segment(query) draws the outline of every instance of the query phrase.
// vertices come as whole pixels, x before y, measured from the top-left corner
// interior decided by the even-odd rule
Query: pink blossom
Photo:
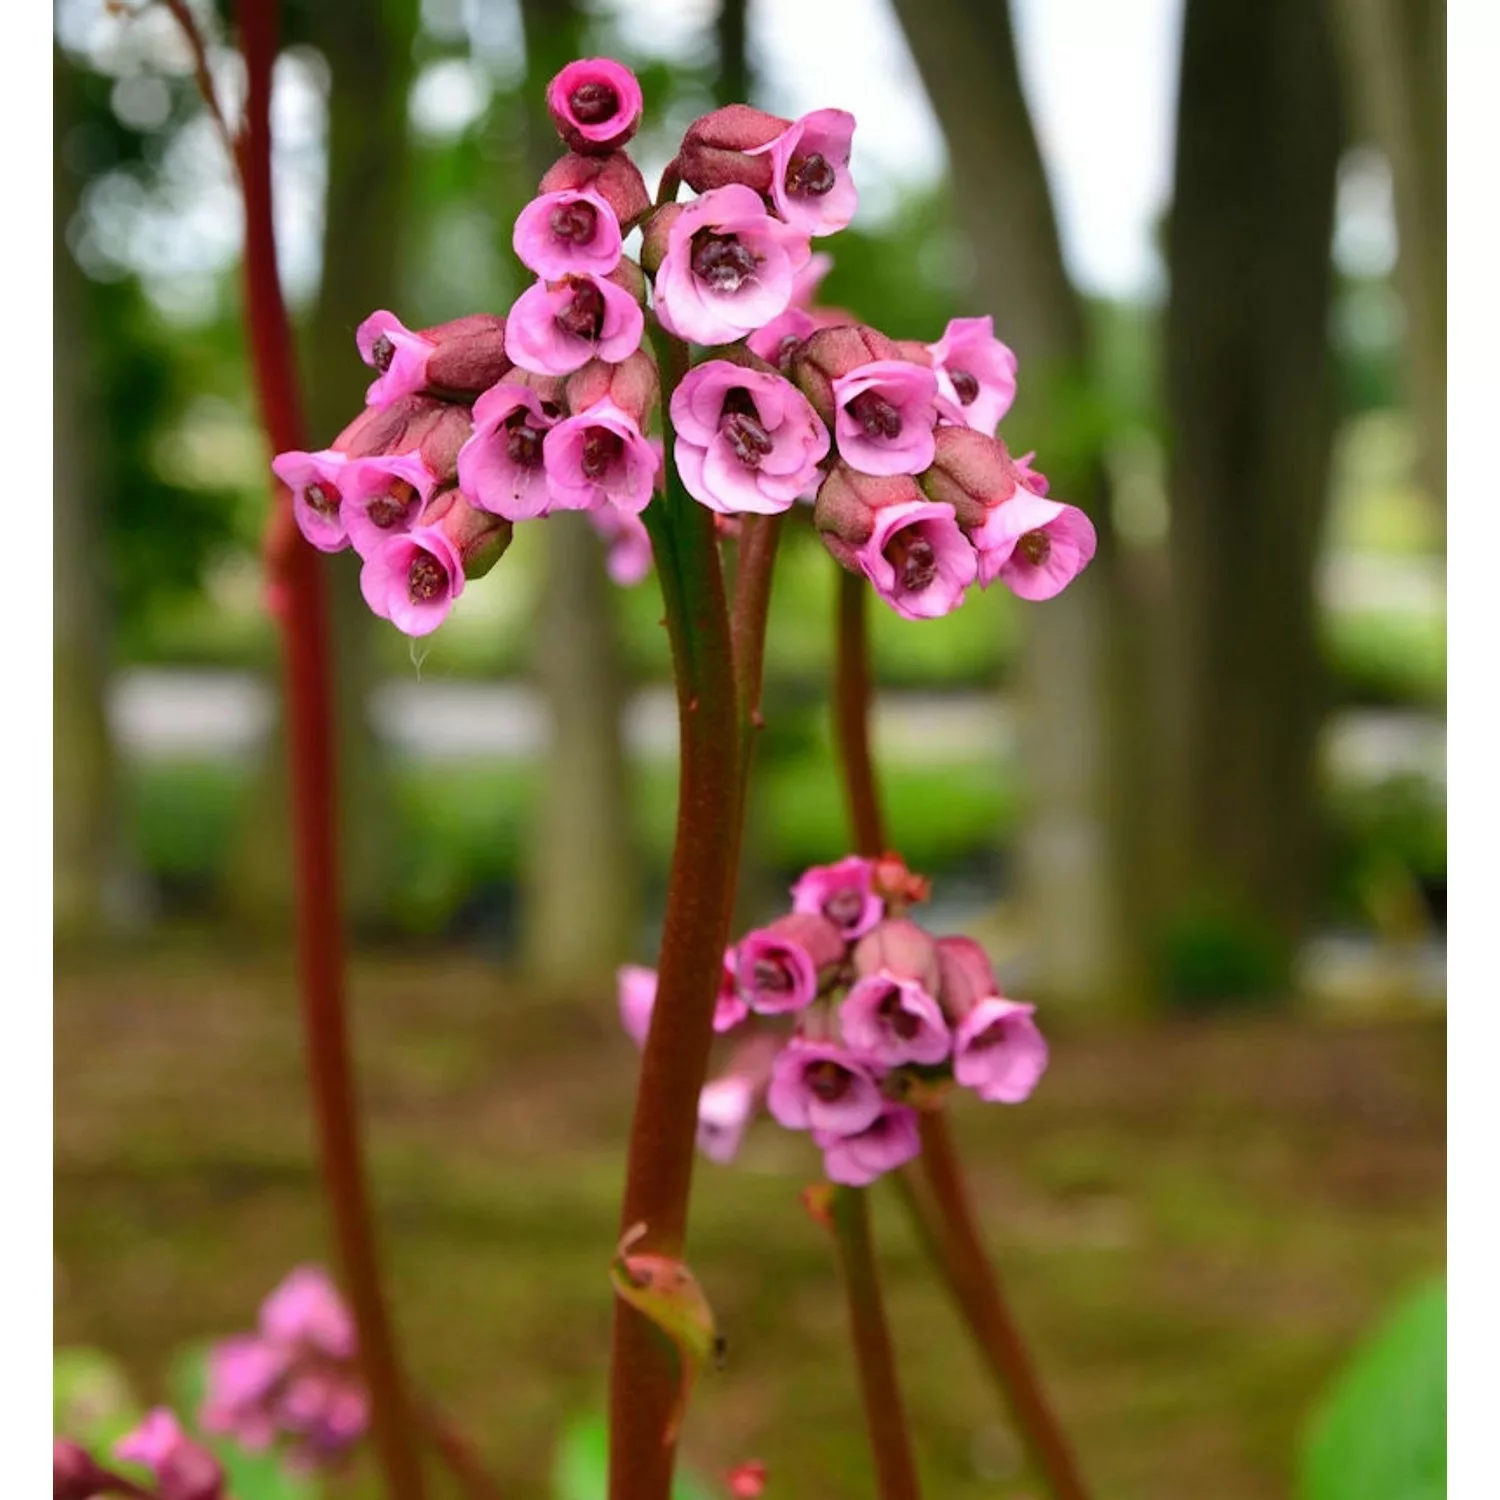
[[[962,603],[967,586],[975,580],[978,565],[974,548],[958,527],[950,507],[925,501],[908,501],[875,511],[872,531],[868,541],[856,550],[854,559],[882,597],[903,617],[911,619],[932,618],[947,614]]]
[[[293,1363],[289,1350],[269,1344],[256,1334],[234,1335],[215,1344],[208,1353],[207,1388],[199,1419],[204,1431],[234,1436],[238,1443],[253,1452],[269,1447],[279,1429],[271,1405],[273,1395],[286,1377]]]
[[[871,1124],[854,1134],[814,1130],[814,1142],[824,1151],[824,1170],[830,1181],[849,1186],[863,1187],[916,1158],[921,1150],[916,1111],[906,1106],[887,1104]]]
[[[354,549],[365,559],[392,537],[414,528],[435,487],[436,477],[416,451],[351,460],[340,472],[341,493],[340,512]]]
[[[972,1089],[987,1102],[1018,1103],[1029,1096],[1048,1064],[1048,1047],[1032,1019],[1034,1006],[996,997],[979,1000],[959,1024],[954,1037],[954,1077],[959,1084]]]
[[[308,1265],[293,1269],[264,1301],[260,1309],[259,1324],[261,1336],[271,1344],[307,1347],[334,1359],[350,1359],[354,1356],[356,1337],[353,1320],[328,1274],[320,1267]]]
[[[435,347],[434,342],[406,328],[394,314],[385,310],[379,310],[367,317],[356,330],[357,347],[364,362],[377,370],[379,377],[368,387],[366,398],[368,406],[387,407],[402,397],[421,391],[427,382],[427,362]]]
[[[749,1078],[732,1074],[707,1083],[700,1092],[696,1141],[698,1149],[711,1160],[721,1163],[731,1162],[737,1153],[745,1131],[754,1113],[757,1091],[754,1084]]]
[[[423,636],[435,630],[447,616],[455,599],[462,593],[465,579],[459,554],[444,533],[436,527],[420,527],[410,532],[388,538],[367,555],[360,579],[362,594],[375,615],[389,620],[408,636]]]
[[[715,1033],[721,1034],[732,1030],[748,1018],[751,1009],[739,992],[737,972],[737,951],[733,946],[725,951],[720,983],[716,998],[713,1026]]]
[[[617,970],[618,1000],[621,1023],[627,1034],[638,1047],[644,1046],[656,997],[658,978],[656,970],[635,965],[624,965]]]
[[[857,367],[832,382],[835,417],[834,433],[842,458],[854,469],[873,476],[919,474],[931,465],[936,450],[932,431],[937,415],[937,379],[932,369],[903,360],[877,360]]]
[[[810,255],[806,233],[770,217],[755,191],[737,183],[710,190],[681,210],[667,234],[667,247],[655,277],[656,310],[663,328],[679,338],[709,345],[731,343],[758,329],[783,312],[790,303],[796,273],[806,265]]]
[[[547,107],[560,134],[571,150],[584,154],[599,154],[623,146],[634,134],[643,110],[643,98],[639,83],[629,69],[609,57],[570,61],[549,83],[546,93]]]
[[[781,1014],[803,1009],[815,1000],[824,979],[844,957],[844,943],[836,928],[820,915],[793,913],[743,936],[734,953],[739,993],[753,1011],[764,1014]]]
[[[571,273],[554,282],[538,281],[515,301],[506,324],[506,353],[516,366],[535,374],[564,375],[580,369],[594,357],[610,362],[622,361],[639,348],[644,329],[644,314],[633,295],[614,282],[589,272]]]
[[[618,265],[622,251],[622,235],[614,211],[605,199],[589,188],[543,193],[521,210],[514,227],[513,246],[520,261],[539,276],[552,281],[573,273],[589,272],[604,277]]]
[[[184,1434],[174,1414],[164,1406],[150,1411],[140,1424],[116,1443],[113,1451],[118,1458],[150,1468],[155,1478],[159,1500],[220,1500],[224,1492],[224,1474],[221,1466],[211,1453]]]
[[[546,435],[543,445],[543,463],[554,508],[588,510],[607,505],[637,515],[651,500],[657,464],[656,453],[632,417],[606,399],[558,423]]]
[[[746,342],[751,351],[761,358],[783,370],[787,368],[790,360],[798,346],[820,326],[815,316],[802,307],[792,306],[750,335]]]
[[[852,137],[856,123],[854,115],[839,109],[821,109],[803,116],[770,143],[747,151],[747,155],[769,154],[773,164],[771,195],[776,211],[789,223],[811,236],[823,236],[842,230],[853,220],[857,205],[857,191],[849,171]]]
[[[949,404],[949,414],[964,424],[991,437],[1015,398],[1017,359],[1010,349],[993,336],[993,317],[951,319],[939,341],[926,346],[932,358],[941,397]]]
[[[884,904],[873,888],[873,860],[858,856],[852,856],[830,865],[808,868],[791,889],[794,911],[819,914],[833,924],[848,942],[861,937],[879,923],[884,911]]]
[[[992,508],[983,525],[971,533],[979,554],[979,575],[984,586],[999,578],[1016,596],[1029,601],[1047,600],[1061,592],[1093,559],[1097,543],[1095,528],[1083,510],[1018,489],[1010,499]]]
[[[689,494],[712,510],[725,514],[745,513],[774,514],[785,510],[818,478],[818,464],[829,449],[828,433],[804,396],[785,378],[720,360],[710,360],[689,371],[672,395],[671,415],[676,434],[675,453],[678,471]]]
[[[1013,460],[1019,482],[1035,495],[1046,497],[1051,487],[1047,476],[1032,468],[1031,462],[1036,456],[1034,451]]]
[[[798,309],[810,309],[815,301],[818,289],[834,265],[834,257],[827,252],[819,251],[811,254],[809,260],[794,279],[791,307]]]
[[[594,529],[606,543],[606,570],[614,583],[626,587],[638,585],[650,574],[653,558],[649,535],[643,522],[636,515],[608,506],[587,512]]]
[[[880,1116],[884,1103],[874,1067],[838,1045],[795,1039],[784,1048],[773,1065],[767,1100],[768,1111],[783,1127],[852,1135],[867,1128]]]
[[[892,1069],[905,1063],[937,1064],[949,1055],[951,1037],[938,1002],[914,980],[881,973],[864,977],[853,985],[838,1010],[844,1042],[858,1053]]]
[[[543,464],[543,438],[558,419],[558,411],[528,386],[503,383],[493,386],[476,400],[473,410],[473,433],[458,452],[457,469],[461,489],[479,507],[512,520],[530,519],[547,514],[552,504]]]
[[[294,518],[303,536],[322,552],[336,552],[349,547],[348,532],[342,512],[340,483],[341,471],[350,461],[345,453],[330,448],[319,452],[287,451],[276,456],[272,464],[273,471],[292,491]]]

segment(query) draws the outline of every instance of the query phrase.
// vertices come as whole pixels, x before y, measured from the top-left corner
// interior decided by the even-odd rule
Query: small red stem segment
[[[875,774],[870,735],[871,684],[866,602],[870,587],[866,578],[840,568],[837,610],[837,637],[834,704],[836,736],[856,853],[874,858],[885,852],[885,834]]]
[[[841,1186],[835,1191],[832,1207],[833,1226],[845,1291],[869,1440],[875,1467],[879,1500],[918,1500],[920,1493],[886,1320],[870,1228],[866,1190]]]
[[[359,1356],[370,1399],[372,1435],[390,1500],[421,1500],[424,1488],[409,1406],[384,1302],[366,1186],[344,999],[344,963],[336,830],[335,752],[328,622],[320,555],[308,545],[276,548],[277,571],[272,578],[283,637],[296,881],[296,924],[302,1015],[324,1186],[332,1217],[340,1265],[358,1330]],[[277,36],[276,0],[245,0],[239,17],[247,80],[244,125],[238,148],[245,212],[245,307],[254,378],[263,425],[273,453],[307,446],[293,344],[277,270],[272,194],[269,110]],[[280,492],[267,535],[284,535],[291,527],[289,496]]]

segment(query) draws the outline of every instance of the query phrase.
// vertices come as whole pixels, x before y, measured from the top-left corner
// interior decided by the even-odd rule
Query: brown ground
[[[1280,1017],[1179,1022],[1151,1030],[1069,1033],[1053,1024],[1053,1069],[1026,1107],[962,1107],[957,1121],[996,1258],[1049,1386],[1101,1500],[1267,1500],[1288,1494],[1294,1443],[1310,1403],[1369,1321],[1444,1257],[1444,1029],[1429,1021],[1335,1028]],[[475,1431],[511,1496],[544,1496],[552,1444],[563,1421],[601,1404],[610,1291],[607,1282],[633,1062],[606,995],[591,1007],[537,1007],[476,961],[406,958],[361,964],[353,982],[382,1229],[399,1318],[419,1380]],[[172,1348],[248,1325],[255,1303],[293,1261],[325,1256],[288,969],[207,947],[58,965],[56,1010],[56,1342],[104,1346],[126,1359],[146,1396],[156,1396]],[[685,1450],[706,1473],[753,1455],[770,1463],[775,1500],[837,1500],[871,1493],[829,1246],[797,1205],[817,1160],[806,1143],[762,1124],[735,1168],[700,1170],[691,1255],[731,1343],[727,1370],[704,1378],[689,1424]],[[892,1194],[876,1200],[894,1328],[929,1497],[946,1500],[1003,1494],[1016,1451],[978,1366],[929,1275]]]

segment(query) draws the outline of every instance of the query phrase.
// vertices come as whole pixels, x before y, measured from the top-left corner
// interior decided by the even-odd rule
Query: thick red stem
[[[872,857],[885,853],[885,835],[870,739],[871,680],[865,600],[870,591],[867,579],[840,568],[834,702],[836,736],[846,800],[857,853]]]

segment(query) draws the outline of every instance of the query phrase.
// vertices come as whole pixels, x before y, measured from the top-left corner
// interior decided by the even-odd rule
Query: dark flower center
[[[892,985],[877,1007],[877,1014],[886,1022],[897,1037],[903,1040],[911,1040],[920,1030],[920,1017],[904,1008],[900,989]]]
[[[835,1103],[848,1092],[853,1080],[848,1070],[831,1059],[824,1059],[808,1066],[803,1074],[807,1088],[822,1103]]]
[[[527,419],[528,413],[522,408],[506,419],[506,454],[511,462],[520,468],[536,468],[542,463],[542,447],[544,432],[530,425]]]
[[[862,914],[864,902],[860,892],[853,888],[846,888],[832,895],[823,905],[822,910],[827,919],[837,927],[842,928],[854,925]]]
[[[788,334],[782,337],[777,350],[775,362],[778,368],[785,373],[790,373],[791,366],[795,355],[803,341],[795,335]]]
[[[555,314],[555,321],[563,331],[575,337],[593,340],[599,338],[605,313],[604,293],[591,281],[570,279],[572,298]]]
[[[607,428],[595,426],[587,429],[583,440],[580,464],[585,478],[598,481],[621,456],[624,446],[622,437]]]
[[[569,96],[569,104],[572,114],[579,123],[589,125],[602,123],[618,112],[620,105],[618,95],[612,86],[602,81],[591,81],[581,85]]]
[[[743,388],[734,388],[726,394],[721,410],[720,428],[739,462],[747,468],[758,469],[764,458],[773,452],[775,443],[760,421],[758,411],[749,392]]]
[[[331,516],[337,512],[340,502],[340,494],[336,487],[324,481],[315,481],[305,489],[305,502],[311,510],[320,515]]]
[[[804,156],[794,155],[789,162],[784,181],[787,192],[794,196],[820,197],[831,191],[836,183],[835,168],[820,153],[814,152]]]
[[[937,553],[931,542],[918,531],[908,528],[892,537],[883,550],[883,555],[895,570],[899,587],[908,592],[922,592],[933,582],[937,572]]]
[[[753,252],[733,235],[719,235],[706,230],[694,236],[690,263],[693,274],[716,291],[737,292],[746,281],[754,276],[758,262]]]
[[[380,529],[390,529],[404,520],[410,508],[419,498],[416,490],[411,484],[399,479],[393,479],[385,493],[371,499],[367,504],[366,513],[371,523]]]
[[[372,359],[374,367],[382,374],[388,371],[394,357],[395,349],[391,339],[383,332],[375,340],[372,347]]]
[[[425,552],[419,552],[411,562],[408,574],[408,586],[409,598],[413,604],[421,604],[432,600],[447,589],[448,579],[446,571],[436,558]]]
[[[795,988],[795,978],[787,961],[780,957],[761,957],[756,959],[752,967],[752,981],[758,991],[777,993],[787,993]]]
[[[587,202],[576,201],[554,207],[549,217],[549,227],[555,237],[580,245],[588,243],[596,233],[598,216],[595,207]]]
[[[991,1050],[1005,1040],[1005,1029],[1003,1021],[996,1020],[970,1040],[966,1049],[970,1052],[981,1052]]]
[[[1045,530],[1037,529],[1024,534],[1017,543],[1017,548],[1032,566],[1041,566],[1046,562],[1051,552],[1051,539]]]
[[[893,440],[901,434],[903,427],[903,419],[897,407],[876,391],[870,390],[861,393],[849,402],[848,410],[868,437]]]
[[[977,398],[980,388],[979,380],[971,373],[965,370],[951,370],[949,376],[960,403],[965,406],[972,404]]]

